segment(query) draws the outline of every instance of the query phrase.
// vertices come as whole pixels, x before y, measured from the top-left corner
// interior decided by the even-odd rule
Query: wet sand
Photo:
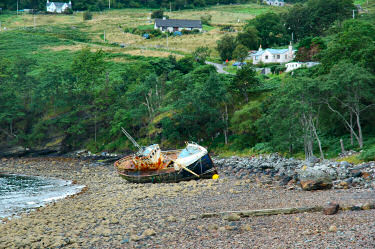
[[[222,217],[201,219],[201,214],[212,212],[323,205],[330,201],[334,201],[344,206],[375,202],[375,196],[372,190],[352,189],[305,192],[297,187],[291,190],[286,187],[280,187],[277,182],[260,176],[260,180],[254,177],[238,180],[229,175],[221,176],[219,180],[204,180],[184,182],[172,184],[131,184],[119,177],[111,164],[98,166],[88,161],[79,161],[74,159],[52,158],[39,158],[37,159],[16,159],[0,160],[0,172],[16,173],[52,177],[74,181],[87,187],[83,192],[75,196],[61,200],[27,214],[21,214],[19,218],[13,218],[0,225],[0,248],[375,248],[375,210],[355,211],[341,211],[337,214],[328,216],[321,213],[307,213],[243,218],[231,221]]]

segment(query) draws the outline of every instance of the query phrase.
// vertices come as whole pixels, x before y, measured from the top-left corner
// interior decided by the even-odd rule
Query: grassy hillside
[[[212,15],[211,26],[204,25],[205,32],[201,34],[189,35],[168,38],[168,48],[166,38],[155,38],[146,40],[139,35],[124,32],[124,28],[137,28],[145,30],[151,28],[154,22],[150,18],[150,10],[144,9],[130,9],[114,10],[102,12],[93,12],[93,20],[85,21],[82,20],[82,13],[76,13],[70,16],[66,15],[35,15],[23,14],[17,16],[13,14],[0,15],[0,19],[2,26],[7,28],[7,30],[18,30],[18,32],[31,31],[28,29],[33,28],[33,32],[37,35],[56,37],[70,42],[59,43],[43,43],[43,49],[48,49],[53,51],[70,50],[75,51],[87,46],[90,46],[94,50],[101,48],[107,52],[160,57],[166,57],[171,54],[180,57],[185,54],[193,52],[198,46],[208,46],[212,48],[213,56],[219,55],[214,49],[216,46],[216,41],[224,35],[224,31],[220,31],[220,26],[226,25],[230,25],[238,29],[248,20],[252,19],[257,15],[268,11],[272,11],[276,12],[285,11],[285,8],[277,8],[268,6],[253,4],[241,5],[217,6],[201,9],[166,12],[165,14],[171,18],[180,19],[199,19],[204,15]],[[120,48],[118,44],[125,44],[127,48]],[[106,40],[104,41],[104,33]]]

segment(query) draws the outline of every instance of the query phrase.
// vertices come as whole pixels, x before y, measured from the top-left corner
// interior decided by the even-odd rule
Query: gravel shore
[[[117,175],[112,164],[103,164],[64,158],[38,158],[36,159],[0,159],[0,172],[16,173],[59,178],[73,181],[87,187],[82,193],[50,204],[27,214],[20,214],[20,218],[6,219],[0,225],[0,248],[375,248],[375,210],[351,211],[340,211],[335,215],[325,215],[321,213],[308,213],[229,219],[221,217],[202,219],[202,213],[272,208],[297,207],[324,205],[328,202],[338,202],[341,206],[363,204],[375,201],[374,189],[355,188],[318,191],[303,191],[298,186],[282,185],[267,174],[257,174],[246,177],[237,178],[238,171],[232,174],[227,169],[218,180],[205,180],[191,181],[172,184],[136,184],[128,183]]]

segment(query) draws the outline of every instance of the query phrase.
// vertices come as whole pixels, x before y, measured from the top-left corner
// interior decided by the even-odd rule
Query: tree
[[[227,60],[231,60],[232,58],[233,51],[235,50],[236,46],[236,40],[234,36],[226,35],[222,38],[222,39],[217,41],[217,49],[219,53],[221,58],[223,61]]]
[[[283,45],[287,44],[290,38],[287,34],[284,26],[280,16],[272,12],[270,12],[263,14],[259,15],[248,23],[247,26],[253,26],[257,29],[260,40],[262,47],[266,48],[270,47],[274,45]]]
[[[309,37],[308,37],[306,38],[305,38],[299,43],[298,50],[295,60],[298,61],[305,62],[314,60],[315,56],[319,54],[320,52],[326,48],[326,46],[322,38],[318,37],[313,38]]]
[[[248,50],[244,45],[240,44],[238,45],[237,46],[233,52],[233,56],[232,57],[237,60],[241,62],[243,62],[246,58],[247,56],[248,58]]]
[[[253,26],[246,26],[244,29],[244,31],[239,33],[237,36],[237,43],[241,44],[245,46],[249,49],[251,50],[256,49],[259,47],[259,43],[260,39],[259,38],[257,29]]]
[[[283,20],[284,18],[286,24],[286,28],[289,34],[293,34],[297,41],[305,37],[310,36],[317,36],[322,34],[336,21],[340,23],[351,16],[352,11],[355,7],[352,0],[309,0],[305,5],[299,4],[294,5],[287,13],[283,15]]]
[[[210,56],[211,52],[210,48],[206,46],[202,46],[197,48],[196,49],[193,53],[193,55],[196,61],[202,64],[204,64],[206,60],[206,58]]]
[[[329,72],[331,68],[342,60],[348,60],[354,64],[358,64],[372,72],[375,73],[375,26],[370,23],[358,20],[348,20],[343,23],[341,31],[337,33],[333,40],[328,44],[328,48],[322,51],[319,57],[324,67],[325,72]]]
[[[245,97],[245,102],[248,103],[249,101],[249,94],[259,85],[259,81],[256,77],[256,73],[253,67],[249,65],[245,65],[240,68],[242,69],[237,70],[235,78],[232,81],[230,85],[230,90],[233,95],[238,96],[243,95],[244,99]]]
[[[308,9],[305,5],[299,4],[295,4],[289,11],[282,15],[284,22],[285,20],[286,26],[285,24],[286,30],[290,35],[293,34],[293,39],[296,41],[303,39],[305,37],[312,35],[312,31],[311,29],[313,25],[312,23],[312,19]]]
[[[207,25],[211,25],[211,23],[212,15],[208,14],[206,15],[204,15],[200,17],[201,21],[202,24]]]
[[[258,129],[262,130],[261,126],[265,126],[270,132],[271,141],[276,148],[283,149],[288,146],[290,154],[299,144],[303,145],[306,160],[313,155],[314,140],[317,142],[321,156],[324,160],[324,156],[318,129],[321,105],[320,98],[319,81],[304,77],[288,78],[283,86],[275,91],[268,103],[266,113],[262,118],[258,120]]]
[[[375,77],[365,69],[357,65],[356,65],[343,61],[331,68],[330,74],[328,75],[326,80],[322,81],[324,83],[322,87],[325,91],[324,100],[325,103],[331,111],[338,115],[344,124],[350,132],[351,136],[355,137],[361,149],[363,146],[362,117],[362,113],[369,110],[370,108],[375,106]]]
[[[344,20],[351,17],[352,10],[356,8],[353,3],[353,0],[309,0],[307,3],[307,7],[309,14],[312,18],[311,25],[310,30],[311,28],[311,35],[320,35],[326,30],[336,21],[342,22]]]

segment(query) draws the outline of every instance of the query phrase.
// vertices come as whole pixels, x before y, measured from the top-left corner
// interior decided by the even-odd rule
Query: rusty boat
[[[146,147],[139,146],[131,136],[124,130],[122,130],[133,143],[138,148],[138,152],[132,155],[122,158],[114,163],[115,168],[120,176],[130,182],[137,183],[169,183],[204,178],[210,178],[217,173],[217,169],[207,151],[204,147],[192,142],[186,143],[186,148],[179,150],[162,151],[157,143]]]

